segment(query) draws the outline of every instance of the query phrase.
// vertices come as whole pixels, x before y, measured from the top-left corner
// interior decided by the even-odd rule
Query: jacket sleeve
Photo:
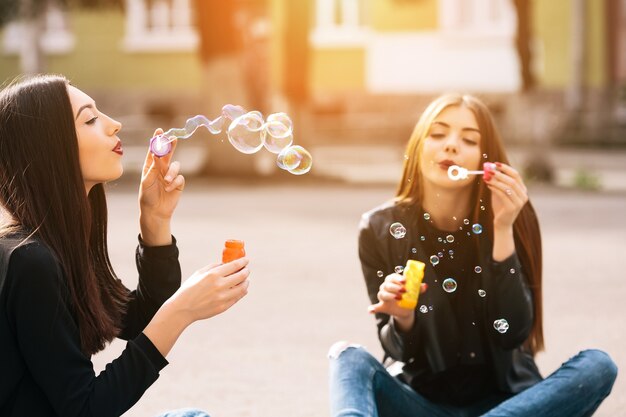
[[[161,369],[168,363],[145,335],[141,334],[129,341],[119,357],[106,366],[105,370],[96,377],[90,357],[82,353],[78,327],[68,303],[68,292],[56,261],[48,250],[39,244],[32,244],[16,250],[11,259],[7,284],[7,316],[24,361],[34,380],[47,398],[57,415],[72,417],[79,416],[119,416],[131,407],[158,377]]]
[[[135,257],[139,277],[137,289],[130,293],[130,297],[122,323],[119,338],[129,340],[140,334],[165,301],[174,294],[181,284],[181,271],[178,258],[179,252],[176,244],[176,240],[172,235],[172,244],[166,246],[152,247],[146,246],[139,236]]]
[[[389,264],[383,255],[379,238],[368,215],[364,214],[361,219],[358,244],[360,261],[370,300],[372,304],[379,302],[377,295],[380,286],[384,281],[386,275],[394,271],[389,271]],[[403,361],[408,361],[407,347],[415,343],[417,326],[407,333],[400,332],[395,325],[393,318],[387,314],[375,313],[379,339],[386,355],[396,360]],[[379,270],[383,276],[379,277]]]
[[[529,337],[533,322],[533,300],[526,276],[516,252],[502,262],[491,261],[491,272],[485,283],[487,294],[487,318],[488,334],[496,344],[504,349],[512,349],[518,347]],[[496,330],[496,321],[505,319],[508,326],[505,331]]]

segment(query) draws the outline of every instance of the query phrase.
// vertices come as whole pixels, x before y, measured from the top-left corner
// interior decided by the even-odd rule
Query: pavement
[[[328,373],[327,350],[335,341],[346,340],[364,345],[377,357],[382,357],[373,319],[366,311],[368,302],[357,256],[356,234],[360,214],[393,196],[403,151],[388,147],[343,147],[311,148],[315,160],[312,173],[301,176],[280,175],[263,178],[204,178],[191,175],[171,226],[179,244],[183,279],[207,263],[217,262],[225,239],[238,238],[245,240],[252,270],[250,293],[226,313],[193,325],[184,332],[168,356],[169,363],[156,382],[124,417],[150,417],[171,409],[194,406],[205,410],[213,417],[320,417],[328,415]],[[623,330],[623,319],[626,315],[624,276],[626,269],[626,195],[623,188],[626,157],[623,152],[550,152],[550,159],[558,163],[564,177],[582,169],[602,179],[602,189],[593,191],[578,187],[529,184],[529,194],[541,221],[544,261],[544,321],[546,351],[537,355],[538,367],[546,376],[582,349],[597,348],[608,352],[621,370],[626,369],[626,334]],[[133,255],[137,232],[137,174],[128,169],[122,181],[108,185],[110,254],[115,270],[129,288],[137,285]],[[595,417],[626,416],[626,379],[619,375],[612,393],[600,407]],[[123,350],[125,342],[116,341],[92,359],[98,373]],[[185,173],[193,172],[190,160],[180,155]],[[526,155],[520,151],[511,153],[514,165]]]

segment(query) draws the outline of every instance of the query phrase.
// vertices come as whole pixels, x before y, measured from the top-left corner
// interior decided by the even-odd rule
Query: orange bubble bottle
[[[227,263],[245,256],[244,241],[240,240],[226,240],[222,254],[222,263]]]

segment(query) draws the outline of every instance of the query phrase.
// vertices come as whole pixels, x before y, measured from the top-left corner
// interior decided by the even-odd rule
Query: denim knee
[[[585,378],[594,385],[606,396],[610,393],[617,376],[618,369],[616,365],[609,355],[603,351],[595,349],[591,349],[580,352],[581,359],[584,359],[588,372]]]
[[[347,342],[337,342],[330,347],[328,355],[335,366],[344,366],[354,371],[357,370],[362,370],[368,372],[377,367],[382,367],[382,364],[377,360],[365,349],[361,346],[356,344],[351,344]]]

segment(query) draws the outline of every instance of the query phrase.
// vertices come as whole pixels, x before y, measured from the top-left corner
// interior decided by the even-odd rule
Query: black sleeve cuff
[[[498,276],[502,274],[514,274],[517,272],[521,271],[521,264],[516,252],[515,252],[507,258],[502,261],[492,261],[492,271],[494,275]]]
[[[143,240],[141,239],[141,235],[138,235],[139,244],[137,248],[137,255],[142,258],[151,258],[166,259],[172,257],[177,258],[179,253],[177,246],[176,238],[172,235],[172,242],[170,245],[158,246],[147,246]]]
[[[142,332],[136,337],[133,341],[144,353],[148,358],[155,368],[158,373],[169,363],[163,356],[148,337]]]

